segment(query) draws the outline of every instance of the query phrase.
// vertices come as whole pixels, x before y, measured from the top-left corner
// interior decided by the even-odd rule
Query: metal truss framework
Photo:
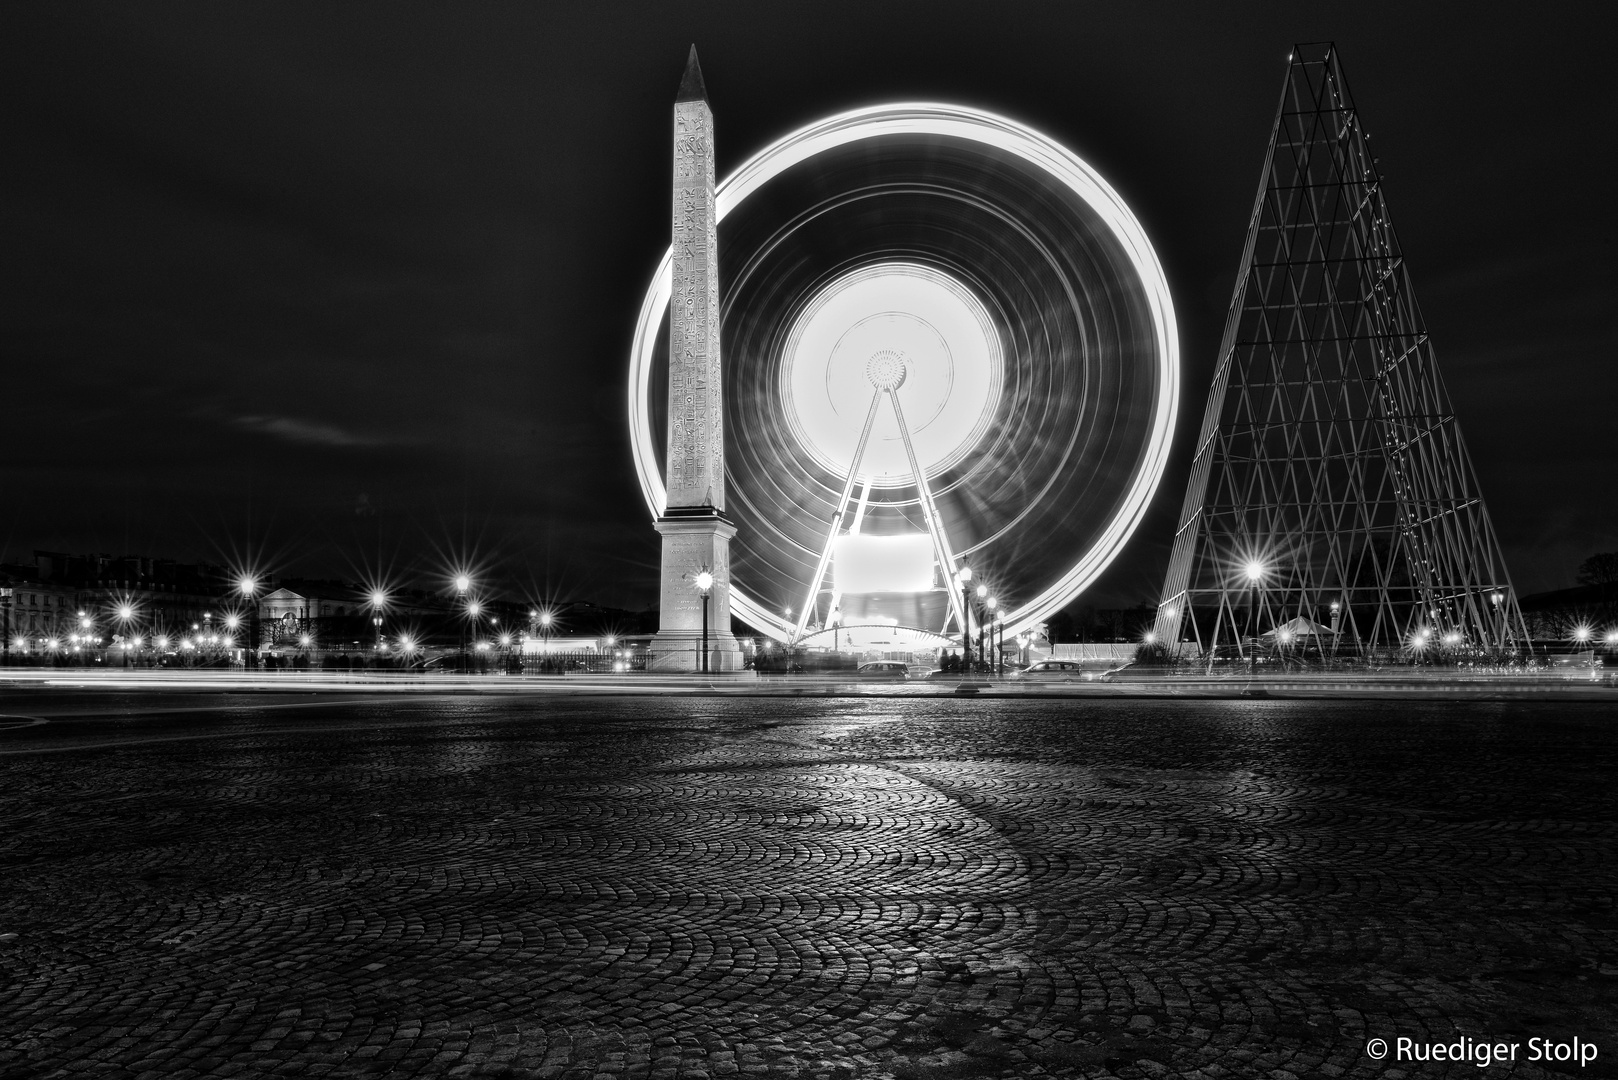
[[[1500,649],[1526,643],[1526,631],[1391,223],[1376,166],[1332,44],[1298,45],[1290,58],[1154,629],[1160,642],[1194,641],[1201,650],[1275,642],[1285,624],[1301,616],[1331,631],[1317,634],[1325,648],[1370,652],[1449,645]]]

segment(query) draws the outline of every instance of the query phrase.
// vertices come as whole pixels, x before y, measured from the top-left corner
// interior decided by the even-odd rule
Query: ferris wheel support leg
[[[913,474],[916,479],[920,503],[944,581],[951,609],[959,625],[965,626],[965,618],[961,599],[951,580],[955,567],[955,560],[948,543],[948,539],[937,511],[925,474],[921,468],[895,390],[888,391],[903,443]]]
[[[851,498],[881,399],[881,392],[877,391],[873,395],[846,481],[832,518],[826,540],[799,616],[792,640],[795,642],[802,637],[816,608],[819,593],[839,532],[844,513]]]

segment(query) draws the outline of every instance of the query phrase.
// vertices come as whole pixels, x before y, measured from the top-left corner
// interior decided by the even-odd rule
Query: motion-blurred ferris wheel
[[[940,632],[959,627],[961,601],[951,579],[963,564],[1000,599],[1006,630],[1013,635],[1070,602],[1114,559],[1137,525],[1162,475],[1175,415],[1178,383],[1177,330],[1164,274],[1142,228],[1115,192],[1071,151],[1018,123],[977,110],[936,104],[896,104],[838,115],[790,134],[754,156],[717,188],[729,514],[739,529],[731,545],[732,609],[749,624],[784,641],[833,623],[875,622]],[[629,411],[636,466],[649,508],[663,511],[670,258],[666,253],[643,302],[631,357]]]

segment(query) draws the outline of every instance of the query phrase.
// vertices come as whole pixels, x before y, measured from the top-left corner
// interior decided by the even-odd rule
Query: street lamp
[[[375,629],[375,650],[379,655],[382,650],[382,643],[383,613],[388,601],[388,595],[383,589],[377,588],[372,591],[369,598],[369,603],[373,612],[372,622]]]
[[[471,586],[471,580],[467,574],[459,574],[454,579],[453,583],[456,590],[458,599],[463,602]],[[463,621],[461,637],[458,668],[465,669],[468,663],[467,650],[467,623]]]
[[[119,625],[119,637],[123,640],[122,659],[122,666],[127,669],[131,666],[129,638],[129,624],[133,619],[135,614],[132,605],[127,602],[122,602],[113,610]]]
[[[1256,560],[1249,560],[1245,567],[1245,575],[1250,585],[1250,603],[1249,636],[1253,638],[1255,652],[1257,647],[1258,627],[1259,588],[1266,571],[1264,565]]]
[[[472,650],[481,650],[485,649],[485,643],[477,639],[477,624],[482,610],[480,601],[473,600],[467,604],[467,610],[469,632],[473,635]],[[481,656],[478,661],[479,667],[484,666]],[[470,666],[470,656],[467,662]]]
[[[256,669],[258,665],[257,651],[259,634],[259,625],[257,605],[255,598],[257,582],[252,576],[244,576],[240,582],[240,588],[245,601],[248,605],[248,633],[244,655],[244,666],[249,669]]]
[[[988,618],[981,609],[988,594],[987,584],[979,584],[976,590],[976,595],[980,604],[978,634],[978,663],[981,667],[989,662],[988,651],[985,647],[984,641],[986,629],[992,634],[992,630],[988,626]]]
[[[695,574],[694,583],[701,595],[702,605],[701,663],[700,670],[705,674],[709,672],[708,642],[708,610],[710,591],[714,584],[714,577],[710,571],[704,569]]]
[[[1001,662],[1000,647],[1004,642],[996,642],[995,636],[997,629],[1003,634],[1003,624],[996,613],[997,605],[997,598],[989,595],[984,602],[988,611],[989,633],[989,644],[993,651],[990,660],[991,671],[997,678],[1001,673]],[[987,590],[980,585],[980,594]]]
[[[969,672],[971,664],[971,636],[970,583],[973,575],[969,566],[962,566],[955,577],[960,584],[962,597],[962,621],[963,663]]]

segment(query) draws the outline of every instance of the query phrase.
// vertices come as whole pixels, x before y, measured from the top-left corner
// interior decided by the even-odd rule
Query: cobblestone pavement
[[[0,1076],[875,1077],[1618,1076],[1618,708],[1594,705],[1281,702],[441,698],[338,702],[270,696],[126,698],[91,694],[0,697]],[[1512,1067],[1373,1062],[1366,1040],[1405,1036],[1422,1043],[1466,1037],[1521,1045]],[[1529,1037],[1598,1044],[1589,1068],[1528,1062]]]

